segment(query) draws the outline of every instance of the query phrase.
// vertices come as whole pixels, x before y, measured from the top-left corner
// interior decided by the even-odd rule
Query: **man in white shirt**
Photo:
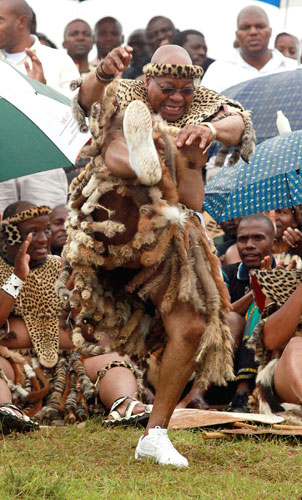
[[[27,3],[23,0],[0,0],[0,59],[4,59],[21,72],[39,81],[52,87],[70,97],[72,96],[69,86],[70,82],[80,76],[76,66],[70,57],[64,52],[42,45],[36,36],[30,34],[30,26],[32,18],[32,11]],[[9,204],[19,200],[27,200],[33,203],[40,203],[40,196],[45,204],[49,204],[51,208],[57,205],[66,203],[68,190],[67,178],[63,169],[56,169],[0,183],[0,211]],[[34,198],[39,194],[39,199]]]
[[[238,48],[228,60],[217,60],[209,67],[202,81],[202,85],[218,92],[221,92],[230,87],[247,80],[279,72],[292,70],[297,68],[298,63],[292,59],[283,56],[280,52],[275,49],[269,49],[268,46],[272,32],[266,12],[262,8],[255,6],[250,6],[240,10],[237,20],[236,40]]]

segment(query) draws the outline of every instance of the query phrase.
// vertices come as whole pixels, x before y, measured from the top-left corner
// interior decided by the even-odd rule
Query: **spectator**
[[[268,259],[273,268],[276,264],[272,256],[272,249],[274,241],[274,228],[270,219],[262,214],[254,214],[242,218],[239,223],[237,231],[237,247],[242,262],[233,264],[223,267],[223,272],[229,291],[233,310],[229,315],[229,324],[235,340],[235,346],[238,350],[235,356],[235,366],[237,374],[237,383],[236,392],[229,406],[229,411],[248,411],[248,396],[253,388],[257,369],[252,351],[246,347],[246,343],[259,319],[259,311],[254,301],[250,281],[250,269],[259,269],[263,260]]]
[[[89,72],[93,70],[94,66],[88,62],[88,57],[93,45],[93,38],[91,29],[89,25],[86,21],[79,19],[75,19],[67,24],[64,31],[64,37],[63,46],[76,65],[83,79]]]
[[[234,51],[230,59],[222,60],[218,60],[213,63],[208,70],[203,80],[203,85],[219,92],[244,81],[274,73],[296,69],[298,65],[297,62],[285,57],[276,49],[269,49],[268,46],[272,31],[269,25],[269,21],[266,13],[262,8],[255,6],[250,6],[240,10],[237,20],[236,42],[239,48]]]
[[[116,19],[112,17],[106,17],[101,19],[96,23],[94,31],[95,40],[97,51],[97,57],[90,63],[94,66],[97,66],[101,60],[105,58],[108,53],[113,49],[123,44],[124,40],[124,36],[122,30],[122,26],[120,22]]]
[[[30,34],[30,28],[32,16],[32,12],[27,3],[23,0],[0,0],[0,18],[6,21],[0,25],[0,58],[4,59],[20,71],[35,79],[52,87],[70,96],[72,95],[69,87],[71,80],[79,78],[79,74],[75,65],[71,58],[62,51],[55,50],[40,43],[38,37]],[[11,29],[6,29],[8,25]]]
[[[291,263],[292,259],[295,259],[297,269],[302,270],[302,243],[301,208],[298,207],[294,209],[276,209],[275,212],[276,236],[276,241],[274,247],[274,256],[277,262],[281,260],[286,267]]]
[[[277,35],[275,39],[275,45],[274,43],[275,48],[281,52],[285,57],[291,58],[299,62],[300,60],[300,54],[301,52],[300,47],[300,43],[297,37],[286,32],[282,32]]]
[[[192,60],[193,64],[202,66],[205,73],[210,64],[214,63],[214,59],[208,58],[207,55],[207,47],[204,36],[201,32],[194,30],[186,30],[176,34],[175,38],[173,39],[172,43],[184,47],[188,52]]]
[[[220,222],[220,226],[224,233],[223,235],[214,238],[214,243],[217,250],[217,254],[223,264],[223,259],[227,249],[237,242],[237,231],[238,225],[240,221],[240,218],[235,218],[229,220]]]
[[[263,272],[260,281],[269,285],[270,292],[267,298],[261,320],[254,332],[248,346],[255,350],[255,356],[259,366],[256,390],[253,396],[255,407],[253,411],[267,414],[278,413],[290,423],[301,425],[301,412],[302,390],[301,380],[302,360],[301,330],[302,298],[302,284],[298,285],[296,289],[285,302],[287,283],[292,289],[297,277],[295,272],[283,269],[277,276],[270,270]],[[283,403],[290,403],[289,406]]]
[[[65,245],[67,238],[67,234],[65,228],[65,223],[68,213],[68,209],[66,205],[59,205],[52,210],[49,218],[50,222],[51,238],[51,254],[60,256],[64,245]]]
[[[148,23],[146,29],[146,33],[147,37],[152,53],[156,50],[162,45],[166,45],[171,43],[177,32],[173,23],[170,19],[163,16],[156,16],[151,19]]]
[[[96,346],[88,343],[89,349],[82,364],[80,351],[76,352],[67,327],[62,328],[62,305],[55,292],[55,283],[61,271],[61,260],[48,254],[51,234],[47,207],[38,207],[28,202],[21,201],[8,206],[3,213],[1,236],[0,269],[0,283],[4,285],[1,290],[0,325],[7,324],[6,339],[2,332],[0,346],[0,421],[4,422],[7,431],[36,428],[33,422],[26,420],[20,410],[11,404],[13,399],[29,409],[36,419],[52,423],[79,420],[87,417],[89,412],[94,411],[95,405],[87,404],[87,400],[92,399],[99,394],[102,401],[107,408],[113,406],[109,420],[117,422],[130,423],[142,418],[148,418],[151,408],[144,405],[134,398],[138,391],[136,376],[138,372],[128,356],[121,356],[107,348],[107,355],[100,354],[109,343],[102,338],[103,344]],[[21,358],[7,349],[30,349],[34,351],[35,357]],[[15,380],[17,374],[20,380],[27,379],[26,385],[27,393]],[[89,329],[83,325],[84,335],[89,339]],[[99,383],[95,392],[94,385],[98,378]],[[64,353],[59,353],[59,348],[64,349]],[[74,390],[75,399],[70,398]],[[6,360],[11,360],[12,366]]]
[[[145,64],[150,61],[151,51],[147,41],[146,34],[145,30],[140,29],[134,31],[129,37],[127,42],[133,49],[132,55],[132,59],[129,66],[123,73],[123,78],[134,79],[143,74],[143,70],[142,69]]]
[[[79,73],[72,59],[62,51],[50,48],[40,43],[38,37],[30,34],[30,28],[32,17],[32,11],[24,0],[0,0],[0,18],[6,21],[0,23],[0,58],[4,59],[21,72],[70,96],[72,95],[69,87],[71,80],[79,78]],[[66,202],[68,185],[64,169],[57,169],[3,182],[0,191],[0,210],[4,209],[7,205],[21,199],[29,199],[38,204],[47,203],[52,207]]]

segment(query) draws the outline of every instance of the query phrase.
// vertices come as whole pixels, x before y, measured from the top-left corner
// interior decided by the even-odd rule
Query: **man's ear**
[[[150,80],[151,81],[150,75],[145,75],[145,87],[147,90],[150,84]]]
[[[62,45],[64,49],[65,48],[66,50],[66,41],[63,41]]]

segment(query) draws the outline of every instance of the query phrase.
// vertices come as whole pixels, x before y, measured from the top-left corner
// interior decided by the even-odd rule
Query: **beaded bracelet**
[[[16,299],[18,295],[24,284],[24,282],[17,276],[13,273],[7,280],[3,286],[2,287],[2,288],[6,293],[10,295],[15,299]]]
[[[109,83],[114,79],[115,75],[116,74],[108,74],[104,73],[103,68],[102,70],[103,62],[101,62],[97,67],[95,71],[95,74],[98,81],[103,84],[105,83]]]

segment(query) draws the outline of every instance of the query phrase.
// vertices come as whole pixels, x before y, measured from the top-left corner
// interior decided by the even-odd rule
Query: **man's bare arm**
[[[131,54],[133,50],[129,45],[124,47],[119,47],[112,50],[100,63],[96,69],[96,71],[89,74],[82,83],[79,92],[79,103],[86,112],[88,114],[92,104],[97,101],[102,102],[103,97],[106,85],[112,81],[112,79],[127,68],[132,58]],[[102,77],[104,77],[104,82],[97,78],[96,72]]]

